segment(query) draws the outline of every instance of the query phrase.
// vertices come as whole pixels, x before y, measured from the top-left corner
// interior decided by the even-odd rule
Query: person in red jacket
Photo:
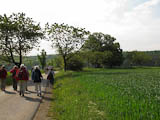
[[[13,86],[13,88],[16,92],[17,90],[17,86],[16,73],[18,70],[18,66],[15,65],[10,71],[10,73],[12,73]]]
[[[7,75],[7,72],[4,65],[2,65],[0,69],[0,75],[1,89],[3,91],[5,91],[5,83]]]
[[[29,79],[27,71],[24,65],[25,64],[21,64],[21,65],[16,74],[16,79],[18,80],[19,84],[20,92],[19,93],[20,97],[21,95],[24,96],[24,94],[26,86],[26,81],[28,81],[28,77]]]

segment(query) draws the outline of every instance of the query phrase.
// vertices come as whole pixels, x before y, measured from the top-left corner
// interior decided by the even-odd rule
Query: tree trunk
[[[87,65],[89,69],[89,58],[87,58]]]
[[[22,52],[21,41],[19,41],[19,68],[22,63]]]
[[[64,70],[66,73],[67,68],[67,64],[65,59],[64,64]]]
[[[23,64],[22,63],[22,54],[20,49],[20,57],[19,55],[20,59],[19,57],[20,61],[19,59],[19,65]]]
[[[6,48],[10,49],[9,50],[10,55],[8,59],[12,58],[11,59],[12,63],[16,64],[15,60],[14,59],[13,53],[10,42],[8,47],[7,43],[6,46]],[[5,38],[6,44],[8,41],[8,36],[6,36]],[[9,59],[9,61],[10,61],[10,60]]]
[[[16,66],[16,63],[14,59],[14,57],[12,51],[11,44],[10,47],[10,53],[12,61]]]
[[[66,73],[67,67],[67,65],[66,56],[63,56],[64,64],[64,70]]]

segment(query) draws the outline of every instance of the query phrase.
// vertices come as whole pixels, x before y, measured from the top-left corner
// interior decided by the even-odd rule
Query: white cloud
[[[60,23],[64,23],[75,26],[84,27],[92,32],[102,32],[107,34],[111,34],[112,36],[116,37],[118,42],[120,42],[122,49],[127,50],[155,50],[160,49],[160,43],[158,40],[160,37],[160,19],[152,16],[155,11],[153,10],[156,5],[160,3],[160,0],[134,0],[136,1],[130,0],[22,0],[16,0],[12,1],[10,0],[1,1],[2,4],[0,8],[0,14],[6,13],[10,14],[13,12],[26,12],[27,16],[31,17],[36,21],[41,22],[44,27],[45,22],[53,23],[57,22]],[[42,42],[41,45],[41,49],[45,48],[50,55],[53,51],[49,46],[51,44]],[[35,51],[30,54],[37,53]]]
[[[160,25],[160,19],[157,19],[153,18],[153,10],[156,5],[160,2],[159,0],[149,0],[131,9],[127,8],[129,7],[127,6],[129,1],[125,1],[121,3],[116,2],[117,6],[108,16],[112,16],[111,17],[108,21],[106,18],[106,20],[103,24],[104,27],[101,26],[101,30],[106,33],[105,31],[106,31],[117,38],[121,45],[124,50],[158,50],[160,47],[160,40],[159,42],[160,34],[160,28],[159,23]]]
[[[126,44],[122,47],[127,50],[131,50],[135,48],[135,49],[142,50],[155,50],[159,49],[160,45],[160,41],[158,41],[160,37],[160,26],[157,25],[160,23],[160,19],[157,19],[153,18],[153,9],[156,4],[158,4],[159,0],[150,0],[136,7],[130,12],[126,12],[125,15],[123,22],[125,26],[129,25],[129,26],[125,28],[127,29],[126,34],[128,31],[128,36],[127,34],[125,38],[124,36],[124,41],[122,41]],[[132,44],[127,44],[127,43],[131,43]],[[159,47],[158,45],[159,43]]]

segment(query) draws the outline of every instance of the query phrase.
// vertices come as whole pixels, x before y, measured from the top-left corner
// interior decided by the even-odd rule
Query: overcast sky
[[[26,16],[31,17],[36,21],[41,23],[42,27],[46,22],[53,23],[64,23],[78,27],[87,28],[85,29],[92,32],[102,32],[106,34],[110,34],[110,35],[115,37],[120,44],[122,49],[125,51],[139,50],[143,51],[143,50],[147,51],[152,50],[160,50],[160,0],[1,0],[0,14],[3,15],[5,12],[8,16],[13,13],[22,12],[26,13]],[[54,51],[47,42],[41,42],[41,49],[45,49],[47,52],[47,54],[53,54]],[[37,55],[38,51],[34,50],[29,55]]]

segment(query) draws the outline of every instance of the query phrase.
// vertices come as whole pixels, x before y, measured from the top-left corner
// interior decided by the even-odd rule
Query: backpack
[[[16,74],[16,70],[14,70],[12,74],[12,76],[13,78]]]
[[[53,80],[53,76],[52,72],[49,72],[48,77],[47,75],[47,79],[51,80],[52,78]]]
[[[19,71],[18,76],[19,79],[23,79],[22,78],[23,71]]]
[[[38,81],[42,79],[40,79],[40,74],[38,70],[35,70],[34,73],[34,80]]]

